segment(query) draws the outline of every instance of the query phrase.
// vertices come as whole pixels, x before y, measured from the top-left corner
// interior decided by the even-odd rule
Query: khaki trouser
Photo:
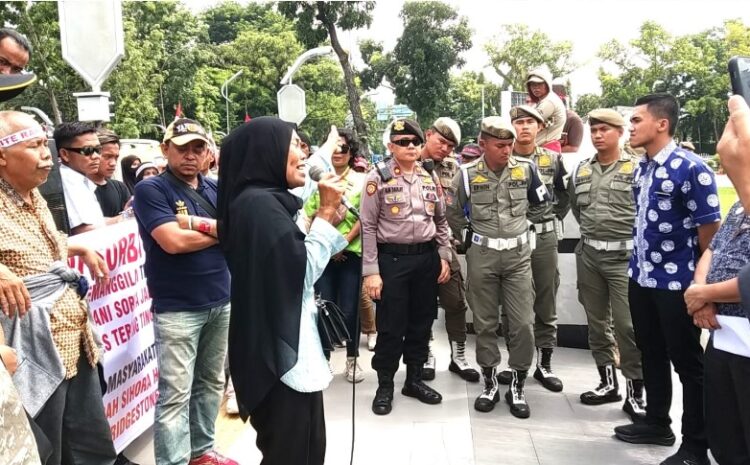
[[[627,271],[631,251],[599,251],[581,241],[576,249],[578,297],[587,314],[589,344],[595,363],[599,366],[614,364],[615,358],[615,337],[620,350],[620,367],[625,377],[631,379],[642,379],[641,354],[636,345],[628,298],[628,279]],[[614,325],[614,337],[611,331]]]
[[[558,242],[555,231],[536,235],[536,248],[532,251],[531,260],[531,265],[535,295],[533,308],[535,316],[534,329],[534,342],[536,347],[547,348],[555,347],[557,340],[557,326],[556,297],[560,281],[558,267]],[[503,338],[508,339],[507,327],[508,323],[506,314],[503,310],[502,321]]]
[[[450,341],[462,342],[466,342],[466,318],[467,306],[465,296],[465,286],[460,266],[456,252],[452,250],[451,275],[449,280],[439,286],[438,291],[439,302],[445,313],[445,324],[447,333]]]
[[[520,247],[508,250],[500,251],[474,245],[467,251],[468,283],[467,293],[472,312],[477,335],[476,346],[477,363],[484,368],[497,367],[501,361],[501,355],[497,343],[498,338],[496,333],[499,317],[499,304],[503,305],[504,311],[508,317],[508,333],[509,367],[518,370],[528,370],[532,362],[534,351],[532,324],[534,293],[531,268],[531,253],[528,243]]]
[[[365,334],[373,334],[377,332],[376,328],[374,304],[362,285],[361,289],[360,308],[359,306],[360,315],[361,332]]]

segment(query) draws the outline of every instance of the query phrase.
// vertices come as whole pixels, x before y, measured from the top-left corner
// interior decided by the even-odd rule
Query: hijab
[[[259,117],[237,128],[222,143],[220,160],[218,206],[219,236],[231,274],[231,313],[229,333],[229,361],[241,417],[245,420],[263,400],[271,389],[297,362],[302,299],[306,265],[305,237],[294,222],[294,216],[301,206],[301,200],[287,191],[286,167],[293,129],[288,124],[274,117]]]
[[[136,181],[136,172],[137,168],[133,170],[132,165],[135,160],[138,160],[140,163],[140,158],[136,155],[128,155],[121,160],[121,168],[123,180],[131,194],[131,196],[134,192],[134,188]]]

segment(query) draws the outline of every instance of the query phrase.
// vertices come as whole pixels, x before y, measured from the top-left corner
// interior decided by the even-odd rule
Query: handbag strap
[[[175,176],[169,170],[165,170],[162,174],[172,185],[182,192],[199,205],[208,213],[210,217],[215,219],[217,215],[217,209],[210,202],[189,186]]]

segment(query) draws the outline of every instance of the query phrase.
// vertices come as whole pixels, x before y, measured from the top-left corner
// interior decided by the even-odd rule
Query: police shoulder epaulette
[[[374,168],[383,182],[386,182],[393,178],[393,175],[389,166],[385,161],[380,161],[374,164]]]
[[[529,157],[518,156],[513,158],[519,163],[525,163],[531,165],[535,165],[535,164],[531,158]]]
[[[474,167],[479,163],[480,159],[481,158],[477,158],[477,159],[466,162],[460,165],[462,167],[470,168]]]

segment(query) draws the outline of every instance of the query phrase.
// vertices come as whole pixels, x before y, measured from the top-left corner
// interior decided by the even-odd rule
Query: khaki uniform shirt
[[[592,239],[608,241],[620,241],[632,239],[635,216],[635,203],[632,189],[634,173],[636,165],[633,156],[621,151],[619,160],[605,168],[600,164],[596,155],[590,159],[582,161],[576,168],[569,182],[569,189],[572,211],[580,225],[581,235]]]
[[[25,202],[12,186],[4,180],[0,180],[0,261],[20,278],[45,273],[54,261],[67,261],[67,243],[66,236],[58,232],[45,200],[35,188],[31,193],[31,204]],[[72,288],[67,288],[54,305],[50,318],[52,336],[66,371],[66,378],[70,379],[77,374],[77,363],[81,355],[82,347],[90,366],[95,366],[99,358],[99,353],[89,321],[87,305]]]
[[[539,146],[535,146],[535,150],[531,155],[527,156],[514,153],[517,158],[526,158],[534,162],[537,167],[541,181],[547,189],[552,201],[536,205],[531,205],[529,209],[528,218],[530,222],[535,224],[547,222],[557,218],[562,219],[566,216],[570,208],[569,195],[565,183],[567,172],[559,154]]]
[[[492,238],[511,238],[520,236],[528,230],[527,217],[529,206],[547,203],[549,195],[541,181],[536,167],[529,159],[511,156],[506,166],[498,173],[491,171],[485,161],[484,154],[479,159],[463,166],[453,179],[454,197],[448,200],[448,221],[454,233],[460,237],[462,231],[468,224],[470,219],[473,230],[478,234]],[[463,170],[466,170],[469,183],[468,196],[464,181]]]
[[[371,170],[367,175],[361,201],[361,221],[363,244],[363,276],[379,274],[377,243],[414,244],[427,242],[436,239],[440,257],[451,262],[451,251],[448,226],[445,215],[445,206],[442,200],[442,190],[436,176],[431,175],[417,164],[411,176],[405,176],[393,158],[387,162],[393,178],[384,183],[376,170]]]

